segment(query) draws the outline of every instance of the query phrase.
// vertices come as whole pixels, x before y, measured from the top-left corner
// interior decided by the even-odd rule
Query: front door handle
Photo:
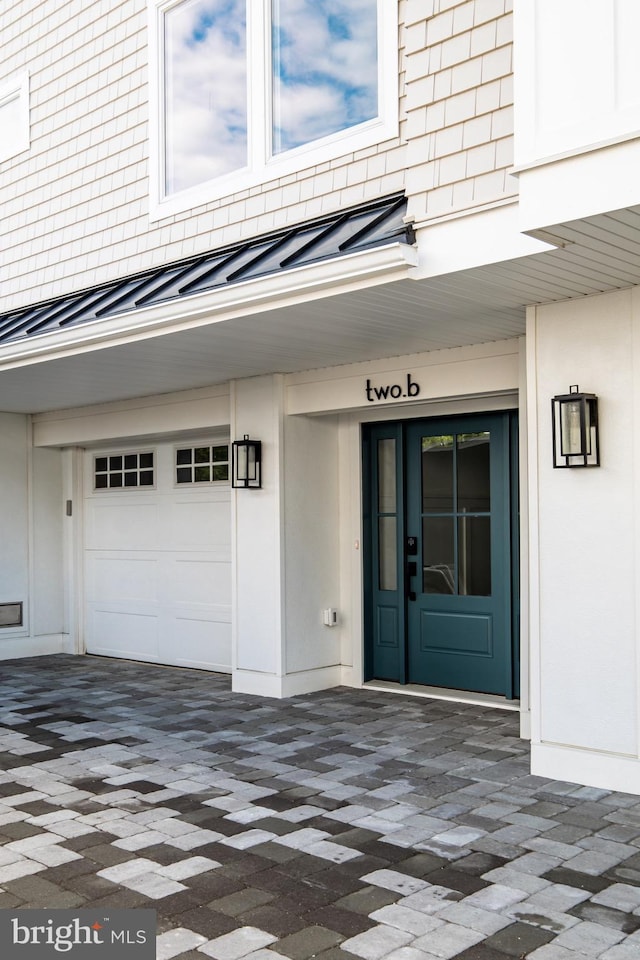
[[[413,601],[417,600],[416,592],[411,587],[411,577],[417,576],[417,561],[409,561],[406,566],[406,595],[408,600]]]

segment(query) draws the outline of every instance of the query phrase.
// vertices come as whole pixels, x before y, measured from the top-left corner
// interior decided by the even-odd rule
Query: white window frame
[[[174,444],[172,454],[173,487],[178,491],[225,486],[229,487],[231,482],[231,443],[229,439],[206,439],[192,440]],[[179,450],[190,449],[194,451],[198,448],[208,447],[212,449],[217,446],[225,446],[227,450],[227,460],[219,463],[226,463],[228,470],[228,476],[226,480],[221,480],[195,481],[197,480],[179,482],[177,478],[177,470],[182,466],[186,467],[197,466],[195,462],[183,465],[177,463],[177,454]],[[206,466],[214,465],[211,460]]]
[[[117,447],[106,450],[100,450],[92,451],[91,486],[92,495],[100,496],[114,494],[118,496],[128,493],[132,494],[143,493],[156,490],[158,483],[158,452],[156,447],[141,447],[123,448]],[[136,472],[139,481],[141,470],[153,470],[153,484],[142,485],[138,483],[132,486],[125,486],[124,481],[121,487],[113,486],[100,487],[96,486],[96,477],[97,473],[103,474],[109,477],[112,472],[120,472],[125,474],[124,457],[128,455],[140,455],[149,453],[153,454],[153,464],[152,468],[140,467],[139,460]],[[119,457],[123,457],[123,465],[121,471],[116,468],[112,471],[109,465],[107,471],[97,471],[96,464],[98,459],[102,458]]]
[[[269,157],[271,118],[271,33],[268,29],[270,0],[248,0],[251,10],[247,26],[247,62],[250,75],[248,83],[248,165],[244,168],[172,194],[165,194],[164,40],[162,27],[164,14],[184,0],[148,0],[150,81],[150,221],[156,221],[241,191],[317,165],[397,137],[398,131],[398,0],[378,0],[378,84],[379,116],[373,119],[275,156]]]
[[[29,71],[24,71],[7,78],[0,83],[0,162],[8,160],[29,149],[30,145],[29,90]],[[3,129],[2,108],[14,102],[18,101],[19,116],[17,129],[13,129],[8,132]]]

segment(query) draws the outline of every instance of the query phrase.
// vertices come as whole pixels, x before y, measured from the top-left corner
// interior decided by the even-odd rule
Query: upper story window
[[[397,4],[389,0],[150,0],[155,25],[152,63],[157,114],[152,135],[155,158],[152,171],[156,218],[324,161],[392,137],[397,131]]]
[[[25,71],[0,83],[0,163],[28,149],[30,145],[29,106],[29,74]]]

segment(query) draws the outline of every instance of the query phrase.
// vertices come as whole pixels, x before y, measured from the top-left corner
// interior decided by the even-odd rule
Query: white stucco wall
[[[33,573],[33,632],[35,636],[60,635],[67,632],[64,621],[64,608],[65,586],[63,578],[62,550],[64,521],[70,519],[65,516],[62,487],[62,457],[59,450],[41,450],[33,449],[32,460]]]
[[[338,608],[340,591],[339,542],[341,522],[338,499],[338,435],[336,418],[287,417],[285,421],[285,498],[286,670],[288,674],[334,666],[340,664],[340,646],[342,611],[338,609],[338,624],[334,627],[324,626],[321,612],[326,608]]]
[[[233,627],[234,645],[233,688],[238,691],[280,697],[333,686],[340,682],[340,630],[322,625],[321,609],[339,604],[337,427],[332,417],[323,422],[303,418],[284,418],[284,379],[278,375],[233,382],[231,392],[231,439],[246,435],[262,441],[262,489],[233,491]]]
[[[28,425],[26,416],[0,414],[0,484],[3,494],[0,504],[0,541],[4,547],[0,552],[0,602],[24,602],[24,618],[28,618],[29,585],[28,580],[28,464],[27,455]],[[9,645],[14,646],[13,641],[17,634],[24,636],[28,629],[26,623],[23,628],[3,628],[0,632],[0,651]]]
[[[283,639],[282,498],[282,383],[280,377],[265,376],[234,382],[231,392],[231,440],[242,438],[245,434],[262,442],[262,489],[232,490],[232,554],[233,684],[234,690],[280,697],[284,664]]]
[[[533,773],[640,792],[638,717],[638,646],[636,609],[639,599],[637,505],[640,481],[640,444],[634,426],[640,413],[640,382],[636,373],[640,356],[640,287],[609,294],[529,309],[527,333],[529,397],[533,415],[530,422],[531,495],[537,502],[538,527],[531,530],[532,719]],[[550,398],[576,384],[599,397],[601,468],[557,471],[552,465]]]
[[[32,451],[31,446],[31,431],[29,418],[21,415],[0,414],[0,488],[2,492],[0,507],[0,602],[23,602],[23,626],[0,629],[0,659],[59,652],[68,648],[64,619],[64,595],[62,549],[62,530],[63,512],[61,456],[59,451]]]

